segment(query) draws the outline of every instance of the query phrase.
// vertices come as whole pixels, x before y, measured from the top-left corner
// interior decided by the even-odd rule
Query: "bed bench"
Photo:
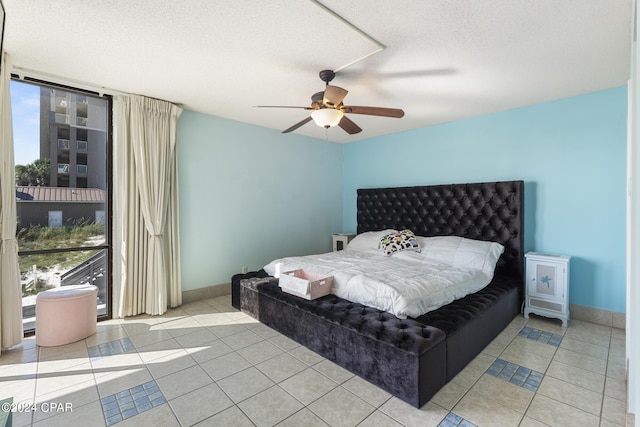
[[[317,353],[385,390],[413,406],[420,407],[430,400],[434,394],[458,373],[519,314],[522,297],[521,285],[517,281],[498,279],[484,289],[416,319],[400,319],[388,313],[330,295],[310,301],[285,293],[279,288],[277,279],[268,276],[262,271],[236,275],[232,279],[233,287],[239,290],[242,311]]]
[[[344,300],[333,295],[328,295],[317,300],[310,301],[282,292],[279,287],[277,279],[269,278],[241,279],[240,291],[243,310],[263,323],[281,332],[290,338],[405,401],[415,406],[420,406],[430,399],[446,382],[446,359],[445,334],[441,330],[410,319],[399,319],[389,313]]]

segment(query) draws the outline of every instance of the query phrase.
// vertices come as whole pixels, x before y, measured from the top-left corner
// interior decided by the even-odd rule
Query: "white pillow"
[[[464,267],[482,270],[489,277],[493,277],[495,267],[498,260],[504,249],[503,245],[495,242],[482,241],[454,236],[448,236],[426,237],[418,236],[417,239],[422,249],[421,254],[427,258],[435,260],[456,267]]]
[[[378,231],[373,231],[361,233],[356,236],[348,243],[347,248],[362,251],[368,251],[373,250],[377,252],[379,247],[380,239],[385,235],[395,232],[397,230],[389,229]]]

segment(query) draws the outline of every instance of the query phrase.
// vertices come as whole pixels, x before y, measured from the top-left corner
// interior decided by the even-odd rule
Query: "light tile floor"
[[[185,305],[158,317],[145,316],[100,322],[95,335],[76,343],[58,347],[37,347],[33,337],[0,356],[0,400],[11,396],[14,400],[13,426],[274,426],[544,426],[625,426],[625,394],[624,331],[578,321],[563,329],[557,320],[518,317],[479,355],[429,402],[419,410],[410,406],[231,307],[229,295]]]

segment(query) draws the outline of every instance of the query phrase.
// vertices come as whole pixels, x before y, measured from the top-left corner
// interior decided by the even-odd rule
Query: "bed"
[[[263,270],[232,277],[232,304],[269,326],[416,407],[424,405],[435,393],[458,373],[518,315],[521,309],[524,267],[523,236],[523,216],[524,184],[521,180],[496,182],[371,189],[359,189],[357,196],[357,235],[389,229],[413,231],[417,236],[456,236],[479,241],[496,242],[503,248],[489,284],[474,292],[421,315],[407,317],[331,295],[310,301],[282,292],[276,279]]]

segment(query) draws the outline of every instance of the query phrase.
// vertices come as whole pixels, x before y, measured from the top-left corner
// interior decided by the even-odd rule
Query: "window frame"
[[[113,278],[113,247],[112,243],[113,235],[113,147],[113,110],[114,100],[112,95],[53,82],[13,73],[10,79],[47,88],[67,91],[86,96],[91,96],[104,99],[107,103],[106,112],[106,157],[105,161],[106,177],[106,194],[104,218],[105,222],[105,241],[103,245],[72,247],[57,249],[18,251],[18,256],[23,256],[94,250],[106,250],[107,257],[106,294],[106,313],[97,315],[97,321],[108,320],[112,318]],[[26,336],[35,334],[35,329],[23,331]]]

